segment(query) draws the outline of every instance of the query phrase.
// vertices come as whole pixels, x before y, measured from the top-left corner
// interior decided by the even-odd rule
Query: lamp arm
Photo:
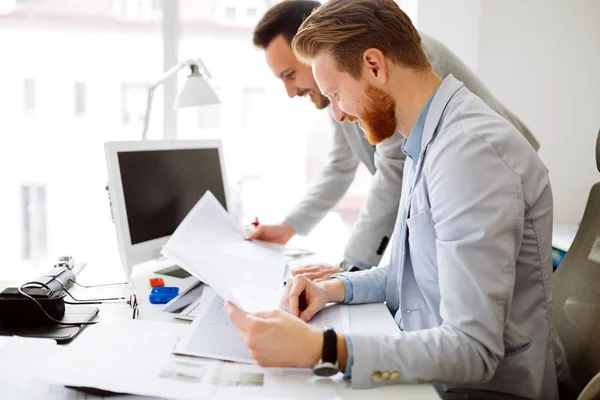
[[[161,78],[151,83],[148,87],[148,94],[146,111],[142,138],[143,140],[147,139],[147,134],[154,93],[155,89],[162,84],[173,75],[182,69],[186,67],[196,66],[201,68],[203,73],[209,78],[212,78],[208,70],[202,60],[198,58],[199,59],[189,59],[178,64],[166,71]]]
[[[145,114],[143,131],[142,140],[146,140],[147,138],[147,132],[148,132],[150,116],[152,105],[154,93],[156,86],[154,87],[150,87],[148,91],[147,105]]]

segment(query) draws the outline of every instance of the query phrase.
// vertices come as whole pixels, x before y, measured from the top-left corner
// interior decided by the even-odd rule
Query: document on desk
[[[310,370],[291,371],[273,368],[267,369],[254,365],[247,365],[171,355],[174,344],[189,325],[171,324],[134,320],[101,323],[87,328],[69,346],[59,346],[52,342],[18,338],[10,338],[6,345],[0,347],[0,399],[20,398],[33,400],[84,399],[99,399],[103,398],[83,394],[79,391],[67,389],[63,386],[95,388],[114,392],[181,400],[260,398],[333,399],[337,397],[337,388],[335,380],[318,381]],[[111,396],[110,399],[139,399],[135,397]]]
[[[255,362],[251,357],[244,342],[235,329],[224,309],[224,301],[215,291],[207,287],[203,295],[203,301],[199,307],[198,314],[190,328],[175,347],[174,352],[176,354],[254,364]],[[309,323],[320,328],[331,327],[340,333],[349,332],[350,326],[347,306],[332,305],[319,312]]]
[[[213,288],[224,299],[230,301],[238,307],[249,312],[254,312],[273,309],[278,307],[285,270],[285,261],[283,246],[262,242],[244,240],[244,233],[234,222],[211,192],[207,191],[180,224],[162,250],[163,255],[179,265]]]

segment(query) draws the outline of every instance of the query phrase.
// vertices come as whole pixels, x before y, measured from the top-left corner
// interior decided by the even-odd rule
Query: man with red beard
[[[536,399],[559,400],[559,391],[571,385],[563,348],[551,324],[552,261],[551,252],[553,199],[547,170],[532,147],[507,120],[496,113],[452,74],[442,79],[434,70],[421,45],[421,37],[409,19],[392,0],[330,0],[305,19],[291,45],[298,59],[310,65],[319,88],[330,99],[337,122],[358,119],[371,143],[386,142],[398,132],[403,137],[402,150],[407,155],[390,265],[365,271],[340,274],[318,284],[301,275],[288,282],[281,310],[252,314],[246,313],[227,302],[225,309],[259,365],[313,368],[317,375],[330,375],[342,371],[355,389],[414,382],[433,382],[440,393],[447,388],[477,388]],[[365,335],[319,329],[305,323],[330,302],[354,304],[385,301],[399,328],[398,335]]]
[[[403,137],[399,134],[382,143],[371,136],[379,129],[375,129],[365,138],[363,132],[351,118],[336,126],[333,145],[328,158],[328,162],[305,197],[287,216],[281,224],[260,226],[249,238],[285,244],[296,233],[307,234],[335,205],[347,191],[353,180],[358,166],[362,162],[374,177],[364,206],[361,211],[344,252],[343,261],[337,265],[314,265],[294,270],[293,275],[303,274],[314,281],[326,280],[334,273],[350,270],[365,269],[378,265],[391,236],[398,209],[398,201],[402,186],[403,167],[405,156],[401,148]],[[256,46],[264,50],[267,62],[276,77],[282,80],[289,97],[308,96],[318,109],[326,109],[331,113],[330,100],[321,94],[312,74],[311,67],[300,63],[292,53],[291,42],[304,18],[321,4],[316,1],[284,1],[271,8],[256,26],[253,39]],[[492,96],[484,85],[460,59],[441,43],[425,35],[421,35],[423,49],[435,72],[443,78],[451,74],[464,83],[466,87],[481,98],[494,110],[511,122],[527,139],[537,151],[538,145],[535,139],[525,125]],[[376,118],[377,124],[394,123]]]

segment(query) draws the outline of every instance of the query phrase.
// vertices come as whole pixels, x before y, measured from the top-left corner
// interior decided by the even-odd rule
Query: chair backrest
[[[571,374],[580,391],[600,370],[600,185],[599,181],[591,189],[582,220],[573,243],[553,276],[553,319],[555,327],[564,346]],[[596,158],[598,170],[600,171],[600,131],[596,148]]]
[[[596,158],[597,168],[600,173],[600,132],[599,130],[596,147]]]

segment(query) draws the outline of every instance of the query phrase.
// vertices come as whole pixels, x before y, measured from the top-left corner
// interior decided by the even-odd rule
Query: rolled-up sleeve
[[[332,275],[332,278],[340,278],[344,283],[346,291],[344,303],[349,304],[378,303],[378,302],[385,302],[388,266],[386,266],[364,271],[348,272]],[[347,293],[350,288],[351,293]]]
[[[353,297],[353,287],[351,281],[345,276],[340,274],[336,274],[331,276],[331,279],[339,279],[343,281],[345,292],[345,296],[343,301],[342,304],[349,304],[351,301]]]

